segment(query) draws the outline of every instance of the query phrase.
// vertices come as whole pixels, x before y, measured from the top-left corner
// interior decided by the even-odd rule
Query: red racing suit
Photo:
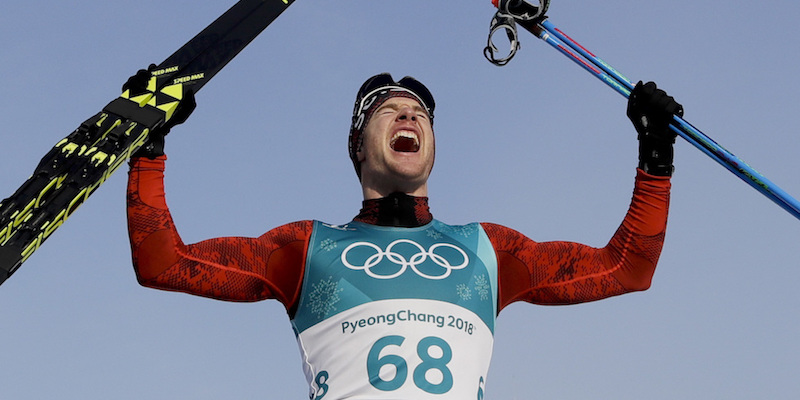
[[[294,222],[273,229],[256,238],[233,237],[212,239],[189,245],[183,243],[175,227],[165,200],[163,181],[164,157],[156,160],[141,158],[132,160],[128,188],[128,219],[133,262],[139,282],[144,286],[184,292],[222,300],[237,301],[256,301],[275,298],[282,303],[290,314],[296,305],[303,278],[303,266],[313,221]],[[651,176],[638,169],[630,207],[619,228],[605,247],[597,248],[569,242],[536,242],[516,231],[500,225],[481,223],[493,244],[498,259],[499,275],[498,311],[513,302],[522,301],[538,304],[572,304],[597,300],[625,293],[649,288],[664,241],[670,188],[670,178]]]
[[[315,221],[298,221],[275,228],[256,238],[232,237],[211,239],[194,244],[184,244],[175,227],[165,200],[163,180],[165,156],[153,160],[138,158],[132,160],[128,186],[128,221],[133,263],[138,281],[144,286],[193,294],[228,301],[256,301],[275,298],[284,305],[290,317],[294,318],[303,291],[309,245],[314,231]],[[536,242],[516,231],[497,224],[480,223],[496,259],[496,313],[515,301],[552,305],[574,304],[647,289],[650,285],[664,241],[670,188],[670,178],[653,176],[637,170],[633,196],[627,213],[618,229],[604,248],[597,248],[570,242]],[[427,222],[432,220],[426,199],[418,197],[412,211],[416,220]],[[366,201],[365,206],[355,221],[374,223],[369,205]]]

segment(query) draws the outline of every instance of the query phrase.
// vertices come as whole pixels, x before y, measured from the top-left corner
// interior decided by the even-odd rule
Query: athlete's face
[[[427,181],[434,162],[435,144],[431,122],[427,113],[416,100],[404,97],[395,97],[387,100],[374,112],[364,130],[363,144],[357,156],[361,162],[362,178],[362,185],[365,189],[371,187],[378,191],[377,195],[384,196],[396,190],[413,195],[427,196]]]

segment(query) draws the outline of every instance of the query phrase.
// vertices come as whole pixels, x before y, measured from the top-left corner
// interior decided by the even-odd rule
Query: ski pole
[[[674,120],[670,127],[679,135],[747,183],[796,217],[800,219],[800,203],[775,184],[699,130],[680,117],[674,115]],[[565,55],[592,73],[598,78],[627,98],[634,86],[632,82],[612,67],[557,28],[549,21],[545,20],[537,24],[542,28],[538,36]],[[582,58],[565,48],[563,44],[579,54]]]
[[[622,95],[627,98],[634,86],[632,82],[612,67],[550,23],[542,13],[529,10],[537,8],[523,1],[509,1],[505,0],[496,5],[506,12],[504,16],[511,17],[523,27],[569,58]],[[678,116],[674,116],[671,129],[694,146],[794,216],[800,220],[800,203],[778,186],[696,128]],[[509,14],[509,10],[520,10],[527,9],[526,15],[535,15],[535,18],[520,18],[516,11]],[[495,62],[490,55],[493,48],[491,41],[486,51],[489,61]],[[515,45],[509,55],[501,60],[504,65],[514,54],[516,50]],[[538,10],[546,10],[547,2],[541,2]],[[502,28],[509,30],[509,22],[505,21]],[[511,7],[508,3],[514,3]]]

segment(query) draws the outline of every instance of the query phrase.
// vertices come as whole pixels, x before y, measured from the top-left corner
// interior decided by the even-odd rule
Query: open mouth
[[[417,152],[420,148],[419,139],[416,133],[412,131],[400,131],[395,133],[391,139],[390,144],[391,149],[398,152]]]

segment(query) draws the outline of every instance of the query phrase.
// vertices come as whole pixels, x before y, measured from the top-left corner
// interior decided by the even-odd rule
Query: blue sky
[[[436,218],[453,224],[487,220],[513,227],[537,241],[566,240],[604,247],[628,207],[636,165],[636,135],[625,115],[625,99],[531,35],[521,31],[522,49],[509,65],[498,69],[481,56],[493,11],[490,2],[370,1],[299,0],[198,94],[196,113],[167,137],[167,199],[186,243],[219,236],[256,236],[282,223],[311,218],[341,224],[360,209],[360,190],[345,149],[354,92],[367,76],[380,72],[414,76],[427,84],[436,98],[437,159],[430,185],[431,208]],[[795,373],[800,369],[800,326],[793,317],[800,305],[800,222],[679,138],[667,239],[651,290],[579,306],[549,307],[515,304],[499,315],[486,399],[608,399],[793,398],[800,389]],[[285,313],[276,301],[234,304],[142,288],[134,281],[125,223],[125,172],[117,172],[0,290],[0,397],[12,399],[70,398],[93,399],[304,398],[307,390],[295,340]],[[656,81],[685,106],[685,118],[794,196],[800,196],[796,163],[800,142],[797,126],[799,79],[797,72],[800,4],[794,2],[726,2],[611,0],[604,2],[552,2],[549,13],[552,22],[630,78]],[[71,3],[4,2],[0,7],[0,80],[5,95],[0,98],[0,198],[12,194],[50,147],[119,94],[119,86],[137,69],[165,58],[234,2],[88,0]]]

